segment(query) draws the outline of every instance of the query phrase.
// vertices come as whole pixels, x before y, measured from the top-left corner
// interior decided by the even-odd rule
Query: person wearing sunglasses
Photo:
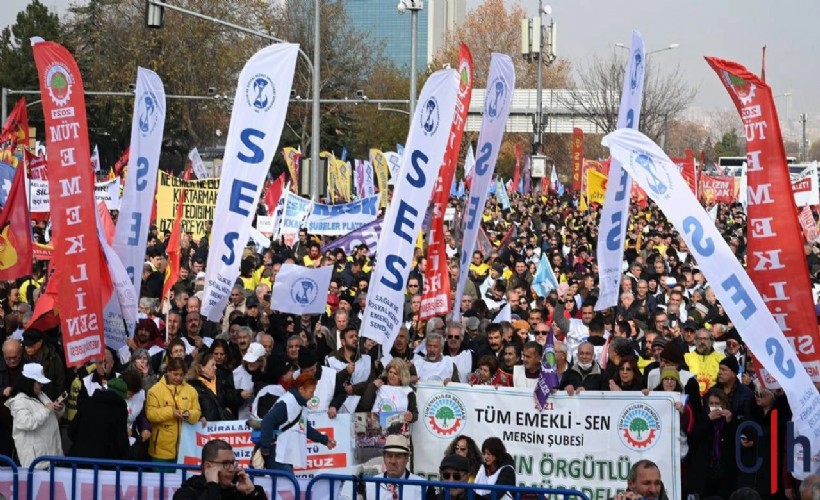
[[[201,459],[202,463],[202,474],[193,476],[187,479],[175,493],[173,497],[174,500],[184,500],[206,498],[222,498],[255,500],[268,498],[260,485],[256,486],[252,483],[248,474],[238,464],[230,444],[221,439],[214,439],[205,444],[202,449]]]
[[[439,471],[439,480],[443,482],[464,483],[468,481],[469,469],[469,462],[467,458],[456,454],[444,456],[440,464]],[[447,499],[456,500],[462,500],[468,498],[466,489],[447,486],[441,488],[439,492],[435,494],[428,490],[427,498],[434,500],[443,500]]]

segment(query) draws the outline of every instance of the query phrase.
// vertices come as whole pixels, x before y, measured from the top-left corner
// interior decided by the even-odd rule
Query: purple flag
[[[549,397],[551,390],[559,386],[558,376],[555,367],[554,333],[552,327],[550,327],[548,334],[543,356],[540,376],[536,387],[534,393],[537,408],[541,411],[546,407],[546,403]]]
[[[379,218],[374,221],[359,228],[339,238],[322,248],[322,254],[330,250],[341,248],[345,251],[346,255],[350,255],[354,251],[356,247],[364,243],[368,246],[368,254],[371,256],[375,254],[381,229],[383,218]]]

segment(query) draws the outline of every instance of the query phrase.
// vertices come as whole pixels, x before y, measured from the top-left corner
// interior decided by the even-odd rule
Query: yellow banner
[[[352,169],[350,164],[344,161],[338,160],[337,181],[337,189],[343,202],[351,202],[351,173]]]
[[[212,222],[220,183],[218,179],[209,179],[193,181],[185,181],[161,171],[158,174],[156,203],[157,207],[157,226],[159,231],[171,230],[175,216],[176,209],[181,191],[186,187],[186,193],[182,221],[182,232],[193,232],[194,239],[199,239],[205,234],[206,226]]]
[[[283,154],[289,173],[291,181],[292,190],[298,193],[299,189],[298,187],[299,183],[297,167],[301,154],[296,148],[290,147],[285,147],[283,150]]]
[[[607,178],[608,177],[592,169],[588,169],[586,173],[587,175],[587,185],[586,183],[588,203],[596,203],[600,205],[603,205],[605,197]]]
[[[380,197],[380,207],[387,207],[388,203],[388,181],[389,169],[387,159],[382,151],[378,149],[370,149],[370,159],[376,175]]]
[[[327,189],[328,197],[333,204],[337,199],[336,187],[337,171],[335,160],[335,156],[331,153],[326,151],[322,151],[319,156],[327,159]]]

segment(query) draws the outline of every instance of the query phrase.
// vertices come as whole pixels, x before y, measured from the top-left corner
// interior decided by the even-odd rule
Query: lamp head
[[[552,9],[550,5],[545,5],[542,7],[542,11],[545,15],[550,16],[552,13]]]
[[[399,14],[404,14],[404,13],[406,10],[406,6],[404,2],[402,1],[400,1],[397,6],[397,11],[398,9]]]

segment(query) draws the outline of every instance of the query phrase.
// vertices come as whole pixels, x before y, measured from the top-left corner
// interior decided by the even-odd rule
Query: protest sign
[[[160,170],[157,185],[157,226],[159,231],[171,230],[179,197],[184,188],[186,192],[182,222],[182,232],[192,232],[196,241],[205,234],[206,225],[212,223],[215,204],[220,183],[219,179],[212,179],[193,181],[185,181]]]
[[[680,399],[675,394],[653,392],[648,396],[635,392],[607,392],[589,391],[575,397],[560,393],[551,396],[542,412],[536,411],[532,388],[500,388],[451,383],[446,386],[419,383],[417,390],[419,418],[412,428],[416,473],[431,479],[437,478],[438,466],[446,448],[456,435],[470,435],[478,444],[490,437],[497,437],[503,440],[516,465],[517,481],[521,485],[578,489],[592,498],[610,498],[625,488],[630,467],[640,459],[650,459],[658,464],[669,498],[680,498],[680,464],[679,415],[673,404]]]

